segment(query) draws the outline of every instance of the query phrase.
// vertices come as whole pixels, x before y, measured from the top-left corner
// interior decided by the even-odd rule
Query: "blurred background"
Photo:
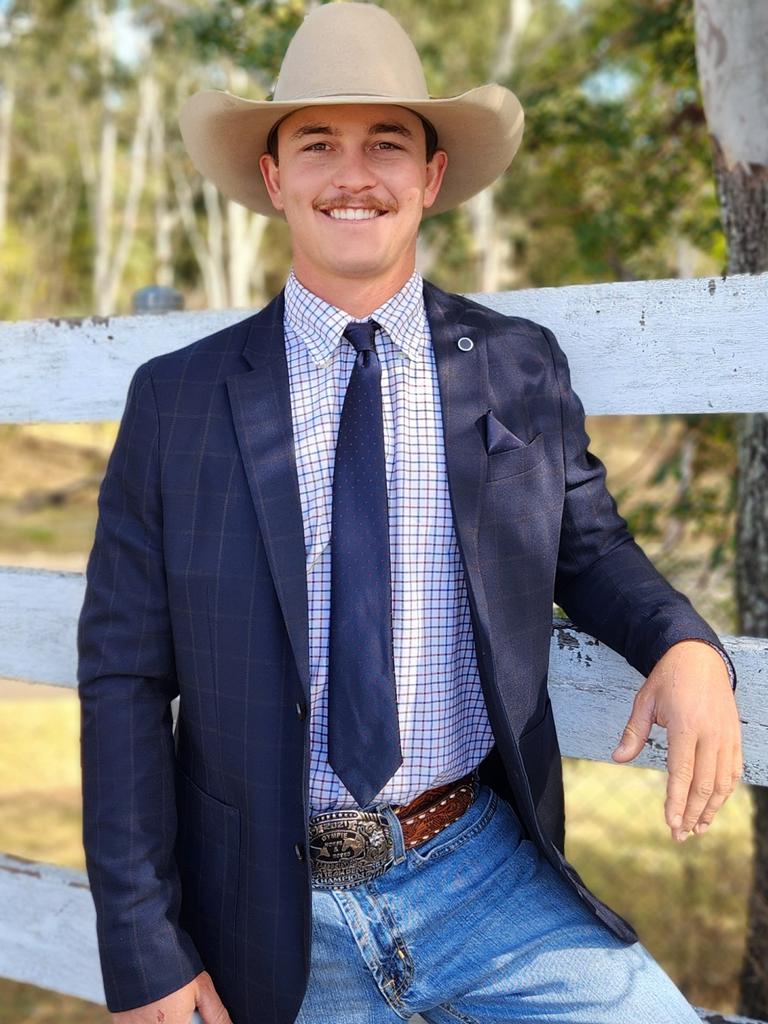
[[[269,94],[289,39],[313,3],[197,0],[0,0],[0,320],[129,314],[135,291],[151,283],[176,288],[186,309],[259,308],[282,287],[291,260],[287,227],[227,201],[197,175],[183,150],[175,115],[188,93],[214,87],[260,100]],[[424,276],[450,291],[477,292],[641,279],[697,277],[761,268],[736,264],[718,199],[718,167],[704,109],[697,65],[694,3],[683,0],[536,0],[421,0],[417,3],[382,2],[409,32],[423,59],[431,96],[453,95],[489,80],[504,83],[518,93],[527,114],[524,142],[509,174],[461,208],[428,220],[422,229],[417,266]],[[567,855],[596,893],[635,924],[642,940],[693,1004],[768,1018],[766,965],[749,926],[750,899],[764,898],[768,865],[755,852],[755,794],[743,783],[721,809],[709,834],[673,845],[664,822],[665,772],[565,759]],[[735,599],[738,414],[588,417],[591,446],[608,467],[608,485],[636,537],[657,566],[721,634],[746,632]],[[97,491],[118,424],[0,424],[0,564],[84,571],[95,525]],[[83,869],[79,768],[79,707],[75,690],[0,680],[0,851]],[[105,1008],[0,979],[0,1023],[31,1024],[107,1021]]]

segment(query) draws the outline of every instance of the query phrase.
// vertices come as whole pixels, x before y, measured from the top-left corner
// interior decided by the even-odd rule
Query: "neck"
[[[399,268],[377,279],[331,277],[306,266],[298,266],[294,262],[293,271],[295,276],[304,287],[325,301],[357,318],[365,318],[400,290],[414,272],[414,265]]]

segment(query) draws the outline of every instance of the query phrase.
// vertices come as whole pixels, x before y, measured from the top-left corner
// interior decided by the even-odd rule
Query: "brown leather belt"
[[[312,883],[317,888],[350,888],[383,874],[394,862],[395,856],[391,821],[383,811],[343,808],[311,816],[309,823],[309,842]],[[467,811],[474,801],[479,787],[478,768],[459,779],[424,791],[406,805],[392,805],[392,810],[399,820],[406,849],[415,847],[436,835]]]
[[[425,791],[405,805],[393,807],[396,815],[400,820],[406,848],[416,846],[437,834],[463,814],[473,803],[476,793],[476,787],[473,783],[474,770],[460,779]]]

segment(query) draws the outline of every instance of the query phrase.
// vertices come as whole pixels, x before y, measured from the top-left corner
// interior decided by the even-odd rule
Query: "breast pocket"
[[[239,809],[212,796],[199,787],[177,763],[176,768],[176,787],[178,828],[175,852],[182,889],[180,922],[192,937],[208,970],[215,975],[231,970],[235,957],[235,945],[241,826]]]
[[[520,447],[488,453],[487,480],[492,481],[506,477],[520,475],[537,467],[545,457],[544,433],[539,433],[528,443]]]

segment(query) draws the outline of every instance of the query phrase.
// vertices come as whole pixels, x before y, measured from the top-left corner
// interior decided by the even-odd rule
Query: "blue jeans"
[[[471,807],[444,830],[418,846],[405,850],[400,822],[389,804],[378,804],[392,824],[396,862],[381,876],[350,889],[312,889],[312,953],[308,986],[296,1024],[385,1024],[420,1015],[430,1024],[656,1024],[700,1024],[697,1013],[641,943],[626,943],[611,934],[526,837],[513,809],[484,783]]]

